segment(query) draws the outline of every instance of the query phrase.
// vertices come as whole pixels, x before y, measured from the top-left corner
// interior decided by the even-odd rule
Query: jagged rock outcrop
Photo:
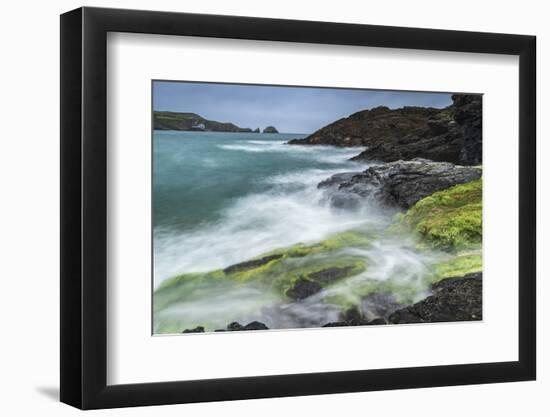
[[[358,112],[320,129],[304,139],[293,139],[288,144],[348,146],[364,146],[368,148],[352,159],[357,161],[374,160],[385,162],[400,160],[408,160],[419,157],[436,161],[450,162],[465,165],[477,165],[482,162],[481,131],[482,118],[481,109],[481,95],[458,95],[452,95],[453,105],[443,109],[416,107],[406,107],[392,110],[384,106]]]
[[[362,172],[338,174],[322,182],[317,187],[327,189],[327,196],[333,206],[343,208],[350,208],[358,206],[366,200],[391,207],[396,207],[407,209],[413,206],[419,200],[440,190],[446,189],[454,185],[466,183],[480,178],[482,173],[481,169],[474,167],[460,166],[445,162],[434,162],[419,158],[408,161],[399,161],[373,166]]]
[[[260,131],[259,127],[257,128],[252,132],[255,133],[260,133]]]
[[[351,181],[353,177],[362,173],[361,171],[353,171],[355,172],[350,172],[338,173],[324,180],[318,184],[318,188],[327,188],[335,186],[339,186],[341,184]]]
[[[304,139],[292,139],[289,144],[323,145],[342,146],[371,146],[377,142],[405,137],[412,132],[421,131],[427,129],[427,121],[441,113],[440,109],[424,107],[405,107],[393,110],[383,106],[354,113],[348,117],[340,119],[318,130]]]
[[[470,165],[477,165],[482,163],[482,97],[478,95],[453,95],[454,106],[456,107],[454,118],[461,128],[463,133],[464,141],[459,158],[459,162]]]
[[[277,129],[273,126],[267,126],[263,131],[263,133],[279,133]]]

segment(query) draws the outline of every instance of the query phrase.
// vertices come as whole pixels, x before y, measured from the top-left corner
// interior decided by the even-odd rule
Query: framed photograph
[[[240,17],[93,8],[83,8],[61,15],[61,401],[82,409],[104,408],[531,380],[536,377],[535,256],[536,239],[535,144],[535,37],[530,36]]]

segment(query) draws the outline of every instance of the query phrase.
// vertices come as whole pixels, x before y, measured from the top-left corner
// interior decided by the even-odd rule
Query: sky
[[[232,122],[240,127],[263,128],[270,125],[274,126],[282,133],[310,133],[335,121],[359,111],[383,105],[392,108],[407,106],[425,106],[441,108],[452,104],[450,93],[434,93],[378,90],[274,86],[155,81],[153,85],[153,109],[159,111],[194,112],[207,119],[222,122]]]

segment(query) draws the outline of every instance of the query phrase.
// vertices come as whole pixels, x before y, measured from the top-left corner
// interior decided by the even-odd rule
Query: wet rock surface
[[[298,279],[293,287],[286,291],[286,295],[290,298],[296,300],[302,300],[312,295],[317,293],[322,290],[322,286],[319,283],[303,278]]]
[[[432,288],[433,294],[411,306],[398,310],[389,316],[389,322],[393,324],[418,323],[465,321],[482,320],[482,272],[469,274],[462,277],[445,279],[433,285]]]
[[[380,293],[372,293],[363,298],[361,303],[362,309],[366,317],[369,317],[375,319],[384,319],[384,323],[391,313],[403,307],[403,304],[398,302],[393,294],[388,292]]]
[[[436,283],[431,286],[432,294],[417,303],[405,307],[397,301],[391,293],[373,293],[363,298],[361,307],[352,307],[342,312],[336,321],[322,324],[321,327],[367,326],[374,325],[426,323],[482,320],[482,272],[477,272],[458,277],[446,278]],[[226,329],[215,330],[216,332],[237,331],[270,330],[265,324],[259,321],[253,321],[245,325],[238,322],[233,322],[227,325]],[[320,285],[317,291],[309,294],[313,289],[303,290],[301,299],[296,298],[296,304],[301,304],[303,299],[321,290]],[[182,333],[205,333],[204,327],[198,325],[195,329],[185,329]],[[298,287],[305,285],[318,284],[305,279],[297,280]],[[307,327],[316,327],[320,324],[310,323]],[[293,290],[299,291],[294,286]]]
[[[307,277],[319,283],[324,284],[328,284],[339,279],[343,278],[347,276],[349,272],[353,270],[353,266],[349,266],[345,267],[334,267],[328,268],[317,272],[309,273]]]
[[[261,258],[232,265],[224,269],[224,273],[229,274],[245,271],[257,268],[270,262],[273,260],[279,259],[284,255],[278,254],[267,256]]]
[[[318,271],[307,274],[307,276],[299,278],[290,289],[286,290],[286,295],[290,298],[297,301],[305,299],[320,292],[325,285],[329,285],[348,276],[350,272],[354,270],[354,266],[344,266],[342,267],[331,267]]]
[[[198,326],[192,329],[186,329],[181,332],[183,333],[204,333],[205,331],[204,327],[200,326]]]
[[[384,324],[388,324],[384,318],[377,318],[370,320],[367,319],[363,312],[359,311],[358,307],[352,307],[344,312],[341,316],[339,321],[335,322],[331,322],[324,325],[321,327],[335,327],[354,326],[377,325]]]
[[[233,322],[229,324],[228,325],[226,329],[226,330],[231,331],[235,331],[242,330],[244,326],[237,322]]]
[[[357,171],[353,172],[347,172],[335,174],[319,183],[317,188],[327,188],[340,185],[342,183],[350,181],[353,177],[362,173],[361,171]]]
[[[364,303],[361,311],[356,307],[350,308],[342,314],[339,321],[327,323],[321,327],[334,327],[397,324],[425,323],[482,320],[482,273],[478,272],[458,277],[444,279],[432,285],[432,295],[412,305],[405,307],[398,303],[391,297],[384,293],[377,293],[365,298],[364,302],[377,304],[381,308],[377,312],[365,310]],[[373,314],[379,314],[380,317],[368,318]]]
[[[248,325],[243,325],[238,322],[233,322],[229,324],[228,324],[226,329],[221,329],[215,330],[216,332],[233,331],[240,331],[263,330],[269,330],[269,329],[265,324],[258,321],[254,321],[247,324]]]
[[[251,330],[268,330],[268,328],[265,324],[258,321],[254,321],[244,326],[242,330],[246,330],[244,331]]]
[[[419,158],[408,161],[398,161],[370,167],[362,173],[337,177],[338,174],[320,183],[317,187],[326,189],[330,201],[333,206],[343,208],[352,208],[361,204],[366,199],[388,206],[408,209],[421,199],[441,190],[446,189],[454,185],[461,184],[475,180],[481,177],[482,173],[481,169],[475,167],[459,166],[444,162],[435,162]]]

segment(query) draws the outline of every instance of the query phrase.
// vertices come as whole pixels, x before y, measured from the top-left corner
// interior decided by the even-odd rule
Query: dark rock
[[[452,186],[472,181],[481,177],[482,172],[480,168],[459,166],[443,162],[435,162],[416,158],[410,161],[398,161],[371,167],[359,174],[353,176],[348,180],[341,182],[337,185],[333,175],[330,179],[332,186],[327,189],[328,197],[334,207],[352,207],[356,206],[366,199],[391,207],[409,208],[421,199],[434,193]]]
[[[377,292],[378,293],[372,293],[366,296],[362,300],[362,309],[365,313],[365,317],[371,317],[375,320],[383,320],[395,311],[403,307],[403,305],[397,301],[392,293],[388,292],[381,293]]]
[[[352,159],[358,161],[377,161],[390,162],[400,160],[408,160],[419,157],[436,161],[442,161],[466,165],[481,165],[481,95],[462,95],[452,95],[453,104],[443,109],[420,107],[407,107],[391,110],[385,106],[358,112],[324,127],[305,138],[290,140],[289,144],[348,146],[367,146],[366,150]]]
[[[378,160],[388,162],[399,160],[407,160],[418,157],[439,161],[445,161],[463,165],[478,165],[482,163],[482,95],[460,95],[452,95],[453,104],[435,116],[428,119],[425,128],[414,131],[402,137],[385,140],[373,141],[368,149],[352,159],[357,161],[366,160]]]
[[[343,321],[339,321],[341,322],[330,322],[323,325],[320,327],[341,327],[350,326],[349,324]]]
[[[197,328],[190,329],[186,329],[181,332],[183,333],[204,333],[205,331],[204,327],[200,326],[195,327]]]
[[[279,133],[277,129],[273,126],[267,126],[263,131],[263,133]]]
[[[224,269],[224,273],[229,274],[254,269],[266,264],[271,261],[281,258],[284,255],[280,254],[275,254],[273,255],[265,256],[265,257],[232,265]]]
[[[356,306],[354,306],[344,311],[341,316],[342,321],[350,323],[360,323],[365,322],[363,315]]]
[[[383,325],[388,324],[386,320],[383,318],[377,318],[372,320],[367,323],[369,325]]]
[[[244,326],[245,327],[241,330],[269,330],[267,326],[263,323],[256,321],[254,321]]]
[[[286,291],[286,295],[290,298],[297,300],[301,300],[306,298],[322,290],[322,286],[318,283],[304,278],[299,278],[296,282],[294,286],[290,289]]]
[[[262,330],[269,330],[269,328],[263,323],[257,321],[253,321],[244,326],[237,322],[233,322],[228,325],[227,328],[228,331],[241,331]],[[224,330],[219,330],[222,331]]]
[[[255,133],[260,133],[260,129],[258,128],[257,128],[252,132]]]
[[[243,330],[244,327],[241,324],[237,322],[232,322],[227,326],[227,330],[230,331],[236,331]]]
[[[386,320],[383,318],[377,318],[370,321],[365,320],[349,321],[342,321],[326,323],[327,324],[322,325],[322,327],[337,327],[356,326],[379,325],[381,325],[388,324]]]
[[[340,209],[350,209],[359,208],[363,204],[365,199],[362,195],[349,192],[345,190],[342,191],[337,189],[338,190],[331,190],[329,196],[329,201],[332,207]]]
[[[445,279],[432,286],[433,294],[411,306],[398,310],[389,316],[389,322],[395,324],[414,323],[465,321],[482,320],[482,273],[469,274],[462,277]]]
[[[328,188],[333,186],[337,186],[341,183],[346,182],[352,179],[356,175],[361,174],[360,170],[355,172],[350,172],[340,173],[336,174],[321,182],[317,186],[317,188]]]
[[[453,95],[452,98],[456,109],[454,117],[455,121],[459,124],[464,138],[464,142],[459,159],[459,163],[466,165],[478,165],[482,163],[482,95]]]
[[[390,162],[400,160],[409,160],[418,157],[428,159],[435,161],[458,163],[463,140],[460,132],[456,124],[450,124],[456,128],[443,134],[433,135],[430,129],[422,133],[423,137],[419,137],[414,140],[410,138],[404,138],[398,142],[387,141],[374,144],[364,151],[350,160],[355,161],[375,161]]]
[[[324,325],[321,327],[335,327],[354,326],[358,326],[369,325],[370,323],[364,316],[357,306],[355,306],[350,308],[343,312],[340,316],[340,321],[335,322],[331,322]]]
[[[431,285],[432,292],[436,292],[450,288],[451,289],[457,285],[462,281],[467,280],[477,280],[481,282],[482,278],[482,272],[474,272],[476,273],[465,274],[467,275],[456,277],[451,277],[443,279]]]
[[[353,114],[348,117],[336,121],[318,130],[304,139],[296,139],[289,142],[291,144],[317,144],[337,146],[371,146],[376,142],[382,142],[390,137],[400,138],[413,131],[426,128],[428,119],[439,113],[440,109],[420,107],[406,107],[399,109],[391,110],[387,107],[381,106],[368,110],[364,110]]]
[[[387,324],[386,317],[392,312],[404,306],[396,302],[394,296],[390,293],[373,293],[363,298],[362,308],[355,306],[348,309],[340,314],[339,321],[327,323],[321,327],[365,326],[366,325],[382,325]]]
[[[347,266],[345,267],[333,267],[329,268],[316,272],[308,274],[308,278],[323,284],[327,284],[339,279],[346,277],[349,272],[355,267],[351,266]]]

